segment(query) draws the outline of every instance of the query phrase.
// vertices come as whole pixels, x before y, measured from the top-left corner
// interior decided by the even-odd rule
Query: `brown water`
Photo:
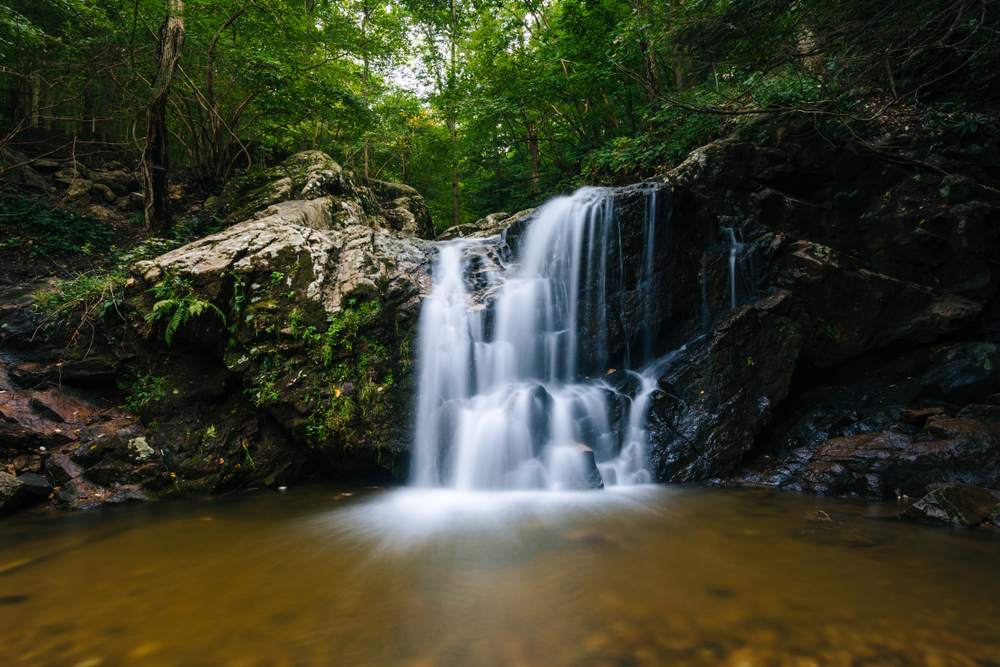
[[[404,490],[384,493],[360,491],[348,496],[328,488],[253,493],[221,499],[154,503],[73,515],[17,516],[0,521],[0,665],[93,666],[312,666],[351,665],[460,666],[645,665],[970,667],[1000,665],[1000,532],[964,531],[902,523],[887,518],[900,507],[777,492],[647,487],[626,492],[480,495]],[[808,521],[820,509],[842,524]]]

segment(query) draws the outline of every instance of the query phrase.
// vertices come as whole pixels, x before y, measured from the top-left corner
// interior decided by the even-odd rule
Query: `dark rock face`
[[[988,491],[977,486],[962,484],[956,484],[943,487],[935,490],[912,505],[899,515],[902,517],[923,522],[948,524],[965,527],[975,526],[989,519],[993,511],[1000,503],[996,497]]]
[[[1000,489],[995,410],[986,405],[997,391],[997,324],[1000,311],[992,302],[999,282],[989,258],[995,251],[995,226],[1000,213],[990,196],[969,177],[943,179],[812,145],[809,139],[795,138],[771,149],[732,138],[699,149],[665,180],[711,198],[721,216],[715,224],[741,228],[752,276],[741,303],[750,303],[753,293],[787,292],[781,328],[797,340],[781,350],[764,342],[745,356],[765,358],[777,369],[781,391],[767,391],[736,379],[746,398],[725,379],[712,381],[703,352],[722,331],[729,318],[713,309],[706,338],[693,343],[662,379],[681,400],[654,400],[650,415],[651,453],[660,480],[695,480],[721,476],[721,483],[766,484],[813,492],[885,498],[898,494],[922,495],[947,484],[964,483]],[[724,286],[727,274],[708,263],[697,277],[710,301]],[[719,346],[742,358],[748,344],[741,338]],[[965,336],[960,343],[932,344],[960,332]],[[752,410],[755,398],[768,409]]]

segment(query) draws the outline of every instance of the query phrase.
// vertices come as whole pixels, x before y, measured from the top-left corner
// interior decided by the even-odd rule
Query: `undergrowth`
[[[8,187],[0,191],[0,208],[3,212],[0,216],[0,249],[13,249],[26,250],[31,257],[76,254],[93,255],[103,253],[111,247],[112,233],[106,224],[96,218],[68,211],[34,197],[27,196],[13,187]]]

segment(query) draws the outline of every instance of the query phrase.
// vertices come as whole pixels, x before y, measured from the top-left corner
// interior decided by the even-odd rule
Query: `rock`
[[[129,174],[119,171],[112,172],[106,171],[91,171],[90,178],[95,185],[100,185],[108,189],[117,197],[124,197],[128,195],[130,191],[128,185],[132,178]]]
[[[451,227],[440,233],[437,237],[438,241],[450,240],[458,237],[481,238],[487,238],[501,233],[508,229],[517,229],[520,225],[532,219],[537,209],[531,208],[519,212],[512,215],[505,212],[491,214],[473,223],[466,223]]]
[[[925,343],[971,324],[983,309],[983,305],[958,296],[946,294],[874,272],[855,261],[827,247],[799,240],[788,245],[775,261],[776,284],[794,292],[799,301],[806,335],[803,353],[822,368],[830,367],[870,350],[892,345]]]
[[[257,218],[233,225],[221,232],[132,267],[132,282],[126,293],[129,299],[149,299],[148,290],[167,274],[189,282],[197,297],[221,308],[234,331],[226,331],[220,317],[204,318],[176,332],[174,347],[192,342],[213,354],[213,360],[239,386],[259,388],[265,379],[270,388],[259,414],[268,414],[312,456],[327,457],[330,466],[363,465],[390,466],[409,441],[408,412],[394,407],[376,427],[379,440],[352,429],[318,439],[316,419],[348,392],[342,378],[332,386],[329,368],[345,368],[358,362],[350,347],[321,349],[325,333],[334,321],[350,321],[356,311],[374,306],[379,316],[366,325],[370,331],[354,345],[381,344],[382,349],[368,365],[377,364],[388,383],[370,387],[379,406],[411,399],[402,388],[410,381],[408,366],[401,367],[400,354],[412,354],[397,341],[413,336],[421,295],[430,290],[430,267],[436,252],[430,242],[357,223],[369,220],[356,199],[358,218],[344,215],[345,200],[331,195],[274,203],[257,212]],[[139,483],[151,492],[165,493],[174,488],[203,494],[226,482],[228,473],[201,466],[186,472],[183,483],[151,478]],[[191,412],[194,393],[185,388],[146,408],[153,419],[169,407],[171,422],[177,413]],[[176,442],[187,453],[186,439],[165,424],[150,431],[158,449],[165,442]],[[118,473],[110,469],[92,473],[104,485],[110,479]],[[171,382],[182,388],[188,385],[170,369]],[[323,355],[339,354],[337,364],[323,361]],[[252,474],[242,470],[235,475],[244,480]]]
[[[30,186],[42,189],[50,188],[47,180],[28,164],[29,160],[24,154],[9,147],[4,147],[0,152],[0,179],[12,183]]]
[[[482,231],[475,223],[467,223],[450,227],[440,233],[436,238],[437,241],[446,241],[456,238],[469,236],[474,233]]]
[[[940,184],[940,192],[941,196],[949,204],[954,204],[969,200],[974,194],[978,185],[975,180],[970,177],[954,174],[944,177]]]
[[[965,418],[983,421],[996,422],[1000,422],[1000,406],[996,405],[969,405],[962,409],[957,416],[960,418]]]
[[[724,313],[709,336],[695,343],[661,376],[660,383],[675,388],[677,395],[659,392],[651,402],[647,429],[650,433],[649,456],[658,480],[691,481],[729,474],[754,444],[754,438],[769,422],[778,403],[787,396],[797,353],[801,345],[801,335],[788,316],[794,303],[791,293],[782,291],[749,305]]]
[[[115,193],[106,185],[99,183],[94,183],[91,192],[101,197],[106,203],[112,204],[116,201],[117,197]]]
[[[12,475],[6,472],[0,472],[0,515],[8,514],[17,510],[20,506],[24,493],[25,484]]]
[[[183,186],[175,184],[168,187],[168,197],[171,207],[175,212],[179,212],[183,210],[186,204],[187,196]]]
[[[86,179],[86,173],[72,168],[64,168],[54,173],[54,178],[56,182],[67,186],[75,180],[82,180]]]
[[[23,483],[25,493],[30,495],[41,496],[48,496],[52,490],[52,485],[41,475],[29,472],[25,472],[17,476],[17,479]]]
[[[930,416],[943,415],[946,411],[941,407],[928,408],[913,410],[907,410],[902,413],[902,421],[911,424],[922,425]]]
[[[961,405],[980,401],[1000,388],[1000,346],[987,342],[973,342],[953,345],[945,347],[932,354],[929,360],[933,366],[922,378],[928,384],[923,392],[926,397],[937,398]]]
[[[939,488],[919,500],[904,511],[899,516],[923,522],[940,523],[966,527],[974,526],[988,520],[1000,501],[990,492],[977,486],[962,484],[957,484]]]
[[[990,515],[989,520],[995,527],[1000,527],[1000,504],[998,504],[993,510]]]
[[[14,467],[18,474],[25,473],[40,473],[42,469],[42,460],[41,456],[33,454],[23,454],[16,457],[13,462]]]
[[[52,477],[56,485],[64,485],[70,481],[79,477],[83,472],[82,468],[70,459],[66,454],[57,451],[50,454],[45,462],[45,467],[47,471]]]
[[[433,239],[436,232],[429,210],[422,196],[413,188],[406,185],[370,179],[369,186],[381,207],[381,214],[393,230],[426,239]]]
[[[205,200],[203,206],[204,210],[210,213],[215,213],[221,205],[221,200],[218,196],[212,195]]]
[[[804,134],[770,142],[736,136],[699,148],[664,179],[714,199],[722,214],[744,219],[752,225],[761,224],[790,237],[818,243],[864,263],[873,272],[930,287],[984,303],[996,295],[997,285],[988,259],[996,254],[996,241],[993,234],[998,208],[991,204],[967,199],[971,185],[960,176],[943,189],[940,177],[918,173],[906,179],[895,167],[850,150],[832,151],[817,134]],[[950,204],[939,206],[942,189]]]
[[[62,166],[60,162],[54,160],[41,158],[38,158],[32,161],[32,166],[43,171],[58,171]]]
[[[121,202],[127,202],[131,209],[137,211],[143,211],[145,207],[145,200],[143,194],[140,192],[130,192],[127,198],[123,198]]]
[[[88,180],[82,180],[78,179],[72,181],[67,188],[67,199],[77,204],[86,204],[90,202],[90,194],[94,184]]]
[[[921,496],[938,487],[953,484],[972,484],[1000,490],[1000,424],[972,419],[941,417],[928,422],[923,432],[906,432],[891,430],[837,437],[825,441],[816,449],[801,447],[782,456],[756,463],[741,473],[741,480],[750,483],[771,484],[795,490],[836,495],[853,494],[875,499],[885,499],[898,495]]]
[[[221,196],[222,204],[220,214],[225,216],[225,223],[230,224],[249,219],[256,213],[272,205],[288,201],[346,197],[353,202],[358,201],[353,182],[346,176],[342,168],[327,155],[319,151],[306,151],[291,156],[278,166],[262,172],[255,172],[242,177],[233,178],[227,184]],[[335,209],[340,201],[332,202]]]

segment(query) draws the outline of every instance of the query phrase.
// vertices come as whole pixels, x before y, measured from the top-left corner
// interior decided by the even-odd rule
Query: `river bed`
[[[952,529],[901,522],[891,517],[904,506],[763,490],[728,490],[650,485],[597,492],[460,493],[436,490],[317,487],[247,493],[221,498],[149,503],[75,514],[24,514],[0,520],[0,664],[75,667],[106,665],[276,667],[399,665],[408,667],[465,666],[811,666],[990,667],[1000,666],[1000,531]]]

